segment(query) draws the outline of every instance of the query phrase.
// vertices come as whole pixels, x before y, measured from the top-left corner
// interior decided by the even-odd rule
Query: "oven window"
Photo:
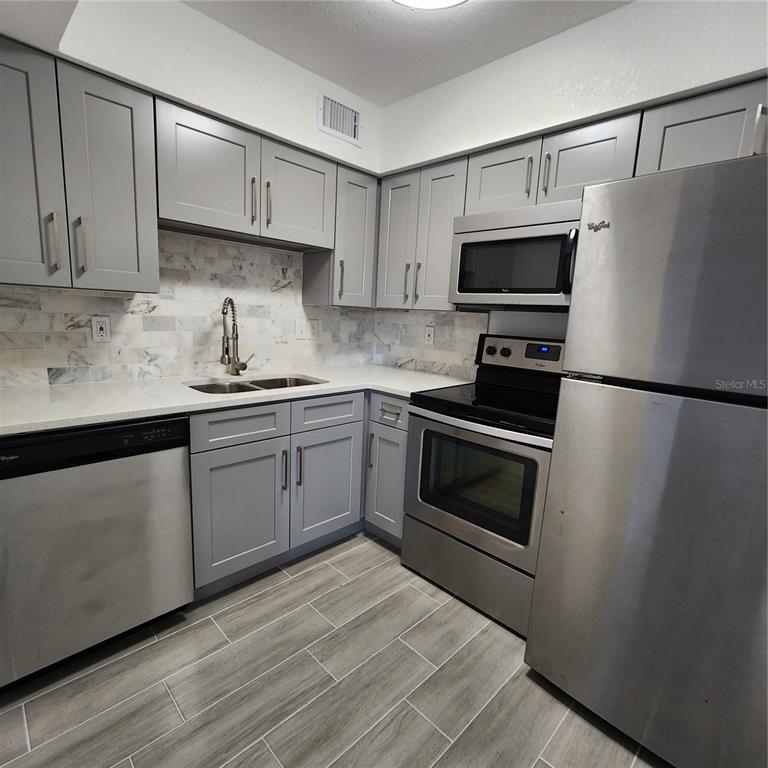
[[[537,466],[536,460],[491,448],[427,429],[423,435],[423,447],[420,489],[420,499],[433,506],[522,545],[526,545],[529,540]]]
[[[548,293],[557,294],[562,293],[565,274],[564,252],[567,241],[567,234],[543,237],[469,243],[464,243],[461,248],[458,288],[460,293]]]

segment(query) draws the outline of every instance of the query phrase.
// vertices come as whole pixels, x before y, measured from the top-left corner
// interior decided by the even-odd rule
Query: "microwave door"
[[[454,248],[452,264],[451,301],[458,304],[528,305],[567,306],[569,302],[570,270],[575,249],[576,229],[567,225],[560,224],[476,233],[463,233],[454,237]]]

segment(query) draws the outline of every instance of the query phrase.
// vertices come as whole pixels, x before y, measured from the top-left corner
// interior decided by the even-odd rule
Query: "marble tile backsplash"
[[[472,378],[476,336],[487,329],[487,314],[306,307],[302,305],[302,253],[160,231],[160,294],[124,294],[66,289],[0,286],[0,388],[77,383],[182,375],[193,377],[225,375],[219,360],[221,336],[221,303],[228,294],[237,303],[241,358],[254,354],[248,370],[267,369],[311,373],[312,364],[372,363]],[[93,343],[90,323],[93,315],[110,317],[111,342]],[[317,340],[296,340],[295,323],[299,318],[319,319],[320,332]],[[435,325],[434,346],[424,345],[424,327]]]

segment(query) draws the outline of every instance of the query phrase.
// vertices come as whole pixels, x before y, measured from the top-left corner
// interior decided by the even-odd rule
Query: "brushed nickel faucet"
[[[239,360],[237,313],[235,303],[231,297],[226,297],[222,305],[222,320],[223,326],[221,364],[227,367],[227,374],[238,376],[247,369],[247,365],[254,355],[252,353],[245,362]],[[229,324],[226,322],[229,314]]]

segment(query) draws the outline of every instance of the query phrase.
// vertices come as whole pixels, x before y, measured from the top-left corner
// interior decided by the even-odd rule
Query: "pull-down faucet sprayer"
[[[226,297],[222,305],[222,320],[223,326],[221,363],[227,368],[227,372],[231,375],[239,375],[247,368],[247,364],[253,356],[253,354],[248,357],[246,361],[241,362],[239,358],[237,314],[235,303],[231,297]],[[229,315],[229,323],[226,322]]]

